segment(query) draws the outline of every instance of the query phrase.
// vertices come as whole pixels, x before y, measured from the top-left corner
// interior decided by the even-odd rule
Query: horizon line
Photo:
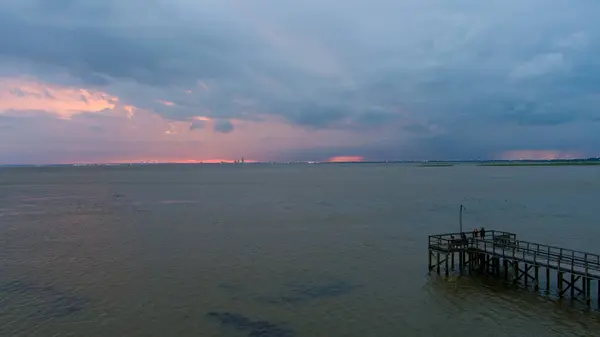
[[[544,159],[530,159],[526,158],[516,159],[461,159],[439,160],[435,159],[415,160],[371,160],[349,161],[326,161],[306,160],[284,161],[255,161],[240,163],[241,162],[225,161],[217,162],[209,161],[205,162],[199,161],[195,162],[161,161],[116,162],[101,162],[79,163],[57,163],[23,164],[0,164],[0,167],[28,167],[51,166],[113,166],[136,165],[241,165],[264,164],[351,164],[388,163],[425,163],[429,162],[440,163],[465,163],[488,162],[535,162],[567,161],[600,160],[600,157],[582,157],[580,158],[566,158]]]

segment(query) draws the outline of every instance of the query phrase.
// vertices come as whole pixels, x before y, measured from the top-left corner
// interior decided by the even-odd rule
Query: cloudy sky
[[[370,160],[418,159],[541,158],[600,156],[600,0],[501,0],[497,1],[445,0],[250,0],[1,0],[0,5],[0,164],[165,161],[177,162],[245,159],[252,160],[323,160],[344,158]]]

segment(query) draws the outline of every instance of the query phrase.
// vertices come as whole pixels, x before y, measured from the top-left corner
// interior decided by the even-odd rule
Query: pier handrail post
[[[547,265],[551,264],[550,263],[550,246],[548,246],[547,261]]]
[[[558,268],[559,270],[561,266],[561,262],[563,254],[563,250],[564,249],[560,248],[558,260]]]

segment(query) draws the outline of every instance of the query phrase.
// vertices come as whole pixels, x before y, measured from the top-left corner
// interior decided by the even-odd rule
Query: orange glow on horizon
[[[212,119],[207,117],[201,116],[196,116],[191,118],[194,120],[205,121],[211,121]]]
[[[555,150],[514,150],[510,151],[505,151],[500,154],[499,159],[504,160],[547,160],[568,159],[581,158],[583,154],[576,152],[570,152]]]
[[[160,103],[167,106],[174,106],[175,104],[174,102],[163,100],[156,100]]]
[[[360,156],[335,156],[330,158],[329,157],[328,162],[336,163],[334,162],[362,162],[364,159],[364,157]]]
[[[137,158],[135,159],[121,159],[109,160],[87,161],[67,161],[63,164],[77,164],[81,165],[90,164],[88,165],[97,164],[136,164],[141,163],[164,164],[218,164],[223,163],[232,164],[237,161],[233,159],[187,159],[183,158],[165,159],[151,159],[147,158],[141,159]],[[260,161],[249,159],[244,159],[244,163],[257,163]]]

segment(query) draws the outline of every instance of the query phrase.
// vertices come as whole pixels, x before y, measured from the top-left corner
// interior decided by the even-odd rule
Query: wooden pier
[[[596,297],[596,305],[600,306],[600,255],[596,254],[519,240],[514,233],[492,230],[486,230],[484,236],[472,233],[449,233],[429,236],[429,271],[436,270],[439,275],[443,271],[447,277],[452,272],[457,272],[461,274],[475,272],[496,276],[514,284],[518,284],[531,289],[539,293],[551,294],[559,298],[568,297],[591,306],[592,298]]]

